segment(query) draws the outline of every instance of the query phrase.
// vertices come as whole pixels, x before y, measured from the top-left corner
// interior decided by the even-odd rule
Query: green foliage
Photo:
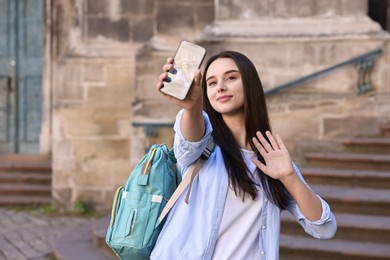
[[[57,259],[54,255],[50,255],[48,259],[49,260],[56,260]]]
[[[50,214],[54,214],[56,211],[53,205],[52,204],[48,204],[46,205],[45,205],[39,208],[38,210],[40,213],[49,215]]]
[[[37,212],[42,214],[49,215],[53,214],[56,212],[54,206],[51,204],[46,204],[44,205],[38,205],[20,206],[18,205],[6,207],[8,209],[15,211],[24,211]]]
[[[74,205],[75,211],[76,213],[84,215],[88,214],[90,210],[89,209],[88,205],[84,202],[80,201],[76,201]]]

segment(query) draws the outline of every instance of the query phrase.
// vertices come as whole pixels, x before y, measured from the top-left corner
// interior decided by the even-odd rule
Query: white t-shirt
[[[258,196],[255,201],[247,195],[244,201],[243,201],[241,196],[236,196],[233,188],[231,186],[228,191],[223,215],[220,228],[217,242],[213,257],[216,260],[231,260],[254,259],[258,258],[259,246],[259,238],[261,226],[261,210],[263,205],[262,198],[263,194],[260,188],[260,182],[258,176],[254,175],[256,167],[252,161],[252,159],[256,158],[256,154],[252,151],[241,149],[242,154],[245,162],[252,175],[254,181],[259,184],[258,192]]]

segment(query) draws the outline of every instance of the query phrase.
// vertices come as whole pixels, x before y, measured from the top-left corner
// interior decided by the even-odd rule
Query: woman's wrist
[[[279,179],[288,190],[291,188],[292,189],[294,189],[292,188],[301,182],[301,181],[298,176],[294,170],[293,170],[288,174],[287,174],[280,178]]]
[[[184,109],[180,124],[180,126],[182,130],[183,135],[187,140],[192,141],[196,141],[200,140],[203,136],[205,132],[205,125],[203,115],[203,110],[201,109]]]

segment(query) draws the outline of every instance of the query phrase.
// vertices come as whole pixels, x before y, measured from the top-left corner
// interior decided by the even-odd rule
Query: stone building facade
[[[207,48],[209,55],[224,49],[231,49],[243,52],[255,62],[266,90],[285,82],[301,77],[377,48],[381,48],[382,54],[376,58],[371,77],[373,90],[360,95],[356,93],[358,71],[355,66],[347,66],[335,71],[268,98],[273,129],[281,134],[297,162],[304,163],[299,153],[304,150],[323,149],[322,141],[350,135],[366,135],[378,133],[379,123],[390,122],[390,51],[389,34],[367,16],[367,0],[337,0],[325,1],[305,0],[255,1],[201,0],[197,1],[183,0],[45,0],[45,60],[43,94],[43,119],[41,135],[41,152],[51,154],[53,162],[53,196],[56,206],[70,210],[76,201],[87,203],[97,210],[109,210],[115,189],[125,182],[131,169],[151,143],[160,142],[171,144],[173,139],[172,124],[178,109],[169,104],[155,90],[156,81],[166,57],[173,54],[180,40],[185,39],[199,43]]]

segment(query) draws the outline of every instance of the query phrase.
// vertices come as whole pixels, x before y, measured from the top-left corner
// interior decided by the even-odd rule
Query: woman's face
[[[218,58],[210,64],[206,73],[207,96],[210,101],[211,105],[215,110],[223,115],[235,115],[239,114],[242,115],[244,111],[244,90],[241,75],[237,66],[233,59],[229,58]]]

